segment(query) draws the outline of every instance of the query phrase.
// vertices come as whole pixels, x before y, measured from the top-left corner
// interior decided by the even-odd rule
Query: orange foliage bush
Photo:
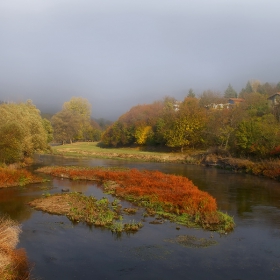
[[[206,192],[201,191],[187,178],[180,176],[170,175],[164,174],[158,171],[139,171],[135,169],[127,170],[116,170],[101,168],[95,168],[89,169],[85,168],[57,167],[47,167],[37,170],[42,172],[61,177],[73,179],[77,179],[96,180],[100,182],[113,181],[118,184],[115,189],[115,195],[122,197],[132,197],[139,201],[140,197],[147,199],[152,203],[160,203],[164,211],[173,212],[177,214],[187,213],[192,215],[196,213],[206,214],[217,210],[216,200]]]
[[[0,168],[0,188],[5,187],[16,186],[20,185],[21,186],[25,185],[29,183],[40,182],[42,182],[42,179],[34,175],[28,171],[23,169],[16,169]]]

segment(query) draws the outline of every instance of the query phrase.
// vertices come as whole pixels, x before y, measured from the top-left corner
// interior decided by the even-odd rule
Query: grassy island
[[[133,169],[103,168],[105,167],[90,168],[76,167],[43,167],[36,171],[64,178],[68,178],[74,180],[91,180],[100,183],[103,187],[105,192],[126,200],[131,202],[146,209],[146,215],[156,215],[177,223],[191,227],[200,227],[204,229],[222,232],[227,232],[233,230],[234,226],[233,218],[219,211],[215,199],[207,193],[198,189],[189,179],[181,176],[169,175],[156,171],[141,171]],[[42,203],[37,207],[46,212],[48,207],[44,208]],[[65,211],[59,210],[57,214],[67,214]],[[82,197],[78,199],[86,199]],[[87,221],[85,217],[83,220]]]
[[[122,223],[121,209],[122,207],[116,198],[111,204],[107,198],[103,198],[99,200],[92,196],[88,197],[76,192],[74,193],[66,193],[62,194],[48,195],[41,199],[36,199],[28,204],[36,209],[53,214],[66,215],[72,222],[85,222],[90,225],[100,226],[111,229],[113,232],[136,231],[143,226],[141,225],[143,224],[134,222],[126,223]]]

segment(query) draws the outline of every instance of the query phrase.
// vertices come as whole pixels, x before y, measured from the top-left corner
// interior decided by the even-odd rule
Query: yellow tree
[[[80,139],[85,139],[84,134],[85,134],[87,130],[89,130],[91,126],[90,123],[91,109],[91,105],[87,99],[82,97],[72,97],[69,101],[64,103],[63,106],[63,110],[69,111],[74,114],[74,115],[79,116],[79,123],[80,123],[78,132],[75,136],[75,138]]]
[[[41,117],[40,112],[32,102],[30,99],[27,102],[18,104],[14,103],[0,105],[0,143],[2,155],[5,154],[4,158],[9,157],[9,162],[17,161],[25,157],[32,156],[33,153],[40,150],[44,150],[48,148],[48,133],[45,128],[44,123]],[[5,161],[2,157],[1,161]]]
[[[172,147],[180,147],[182,152],[184,147],[191,146],[193,147],[202,143],[203,141],[202,132],[205,126],[206,122],[206,114],[205,109],[200,107],[197,98],[186,98],[180,105],[179,110],[166,115],[164,120],[165,124],[163,130],[163,136],[165,139],[167,146]]]

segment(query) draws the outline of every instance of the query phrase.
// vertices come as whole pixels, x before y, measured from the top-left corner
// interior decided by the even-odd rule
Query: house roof
[[[241,102],[246,101],[242,98],[229,98],[229,100],[236,102]]]
[[[276,96],[280,96],[280,92],[278,92],[274,94],[267,98],[267,99],[271,100],[275,98]]]

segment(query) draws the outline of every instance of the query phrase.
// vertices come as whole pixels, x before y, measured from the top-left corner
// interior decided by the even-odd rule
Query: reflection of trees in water
[[[218,208],[223,211],[227,211],[231,215],[243,217],[245,213],[250,213],[254,212],[253,207],[261,205],[275,207],[276,209],[280,209],[280,193],[279,182],[246,174],[235,173],[224,170],[213,168],[197,166],[174,165],[174,167],[170,166],[170,169],[166,168],[163,172],[168,172],[179,175],[185,176],[191,179],[198,188],[210,193],[214,197],[216,198],[218,204]]]
[[[25,192],[25,190],[20,190],[17,188],[9,188],[5,189],[1,189],[0,192],[0,212],[1,212],[8,215],[11,219],[21,222],[30,218],[32,211],[30,207],[27,204],[29,201],[35,198],[34,196],[24,195],[20,195],[20,192]]]

